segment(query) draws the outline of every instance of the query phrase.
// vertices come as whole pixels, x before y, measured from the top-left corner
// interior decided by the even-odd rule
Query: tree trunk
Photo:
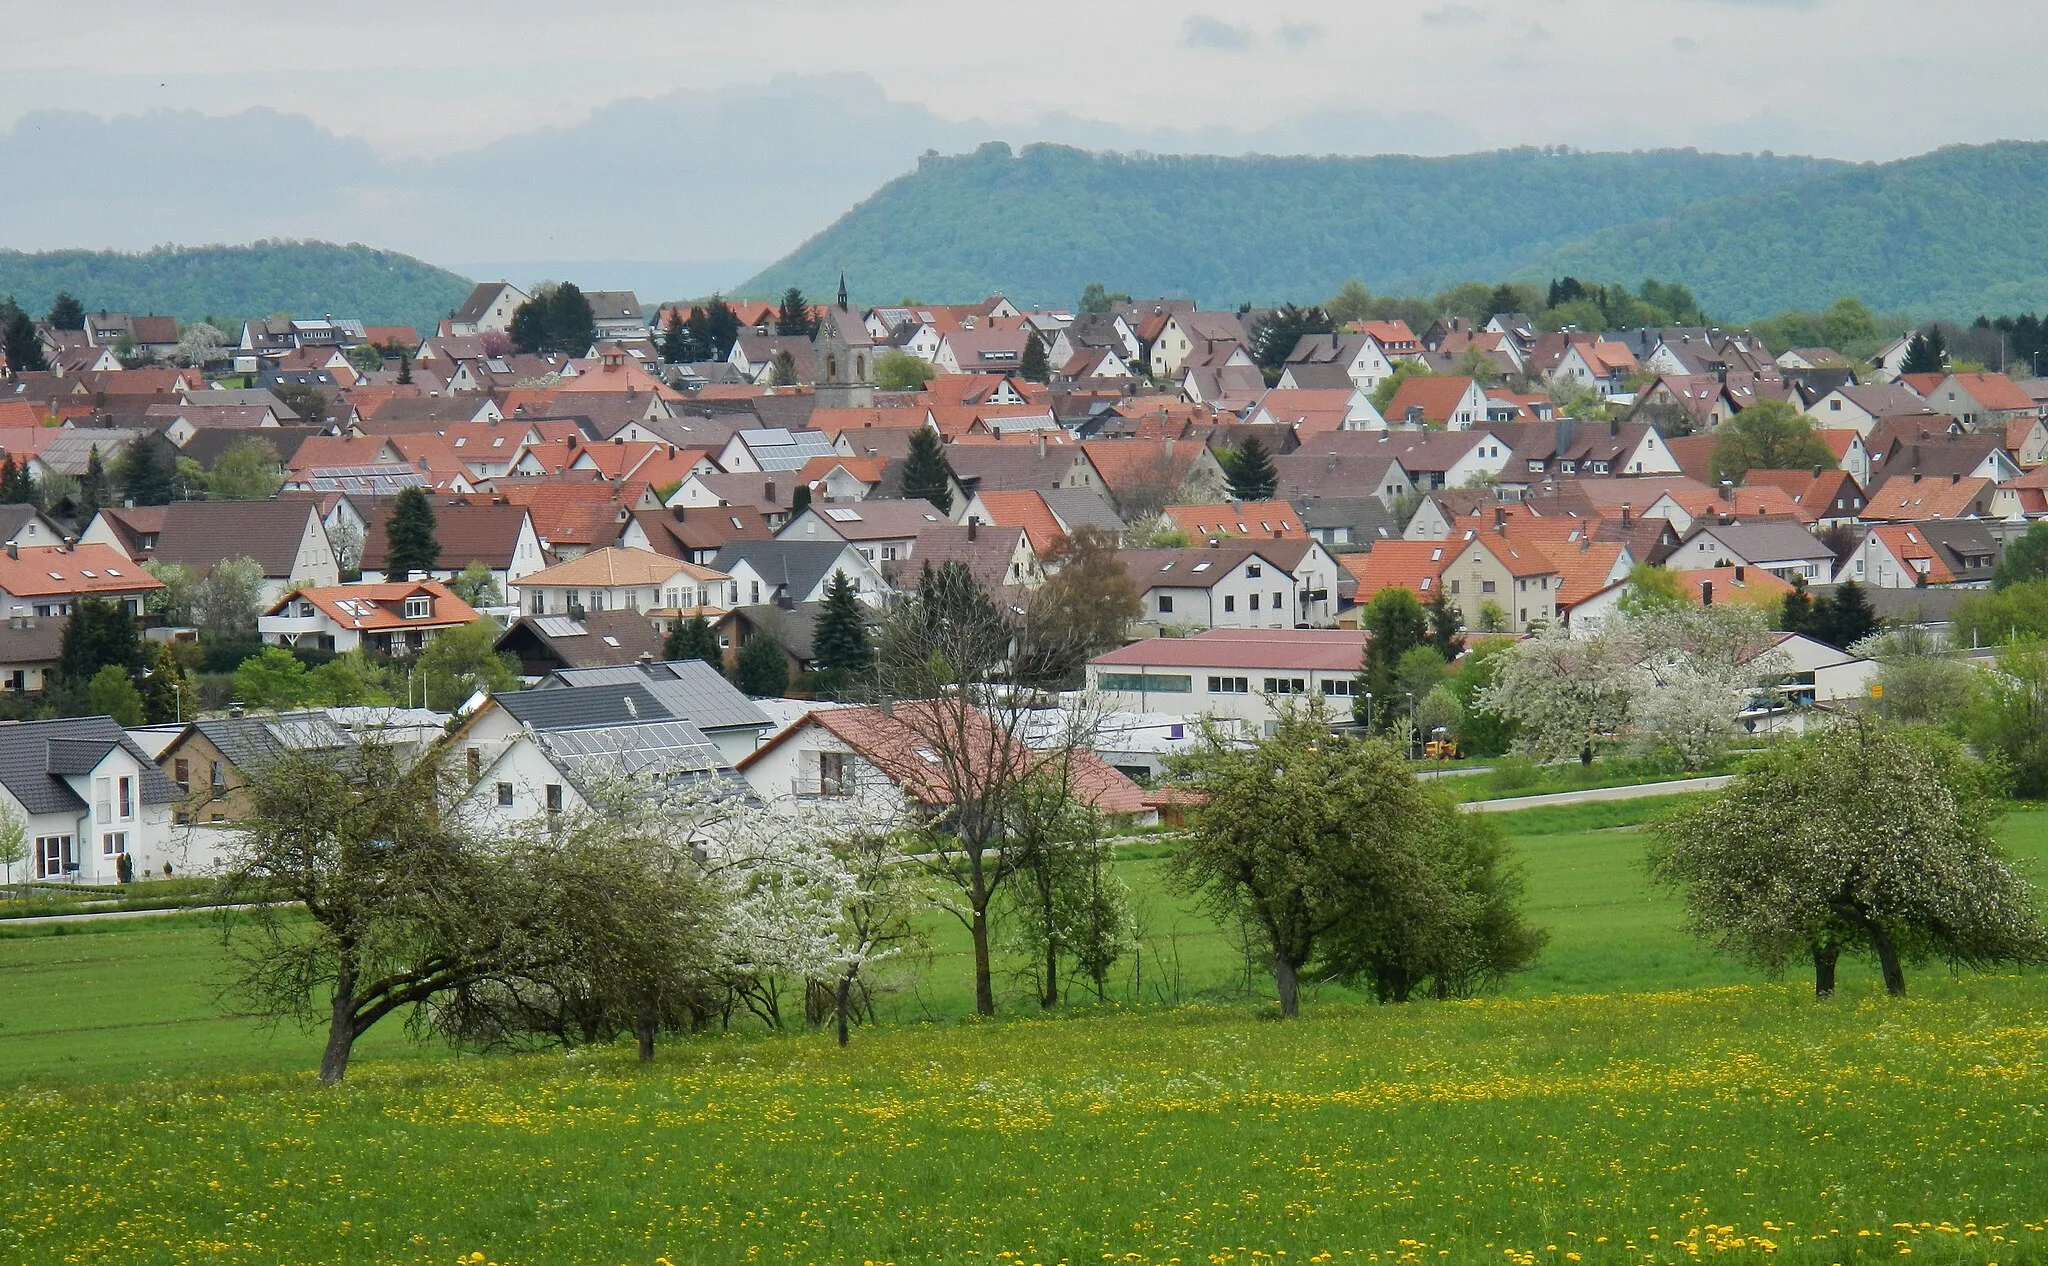
[[[650,1062],[654,1059],[657,1028],[654,1009],[648,1002],[642,1001],[636,1006],[635,1030],[638,1041],[638,1049],[639,1059],[643,1062]]]
[[[344,1078],[356,1035],[353,990],[353,972],[344,968],[337,982],[331,1003],[330,1030],[320,1067],[319,1082],[329,1085],[340,1083]]]
[[[1866,925],[1874,947],[1878,955],[1887,993],[1895,998],[1906,995],[1906,984],[1898,950],[1888,932],[1878,920],[1867,920]]]
[[[1058,951],[1048,925],[1048,934],[1045,945],[1044,972],[1044,982],[1040,1000],[1042,1009],[1050,1010],[1057,1007],[1059,1000]]]
[[[993,996],[988,922],[986,904],[977,903],[973,909],[970,927],[974,951],[976,1008],[978,1014],[987,1017],[995,1016],[995,1004]]]
[[[1287,1019],[1299,1018],[1297,967],[1283,956],[1275,954],[1274,963],[1274,977],[1279,997],[1281,1017]]]
[[[1835,992],[1837,963],[1840,955],[1839,947],[1832,944],[1818,944],[1812,950],[1814,967],[1816,999],[1823,1000],[1831,998]]]
[[[838,1044],[843,1048],[849,1044],[849,1013],[852,984],[852,976],[843,974],[838,982],[834,993],[836,1029]]]

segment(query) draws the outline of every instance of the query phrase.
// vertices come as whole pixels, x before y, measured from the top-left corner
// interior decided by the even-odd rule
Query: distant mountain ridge
[[[27,311],[40,316],[58,291],[68,292],[88,307],[173,315],[189,322],[209,315],[231,322],[285,312],[298,316],[356,317],[370,324],[408,324],[427,334],[469,293],[473,283],[455,273],[402,254],[354,244],[338,245],[326,242],[266,241],[243,246],[162,247],[142,253],[68,250],[32,254],[0,249],[0,295],[12,295]]]
[[[773,295],[792,283],[822,294],[844,273],[866,302],[967,300],[1000,290],[1021,304],[1070,305],[1089,280],[1131,293],[1190,296],[1209,306],[1320,300],[1354,277],[1376,293],[1431,293],[1460,281],[1539,280],[1562,275],[1635,284],[1647,276],[1687,284],[1714,314],[1740,320],[1856,294],[1875,308],[1949,317],[2048,307],[2048,144],[2009,142],[1948,148],[1885,164],[1687,151],[1600,153],[1524,149],[1446,158],[1210,158],[1110,155],[1039,144],[1015,153],[997,143],[960,157],[927,158],[740,289],[745,295]]]
[[[1137,294],[1183,294],[1209,305],[1320,300],[1354,276],[1377,292],[1425,293],[1465,279],[1499,280],[1596,229],[1662,217],[1713,199],[1774,190],[1844,168],[1826,159],[1702,154],[1692,150],[1602,153],[1527,148],[1451,157],[1198,157],[1102,154],[1053,145],[1032,145],[1019,152],[994,142],[959,158],[929,157],[743,287],[750,296],[774,293],[791,284],[819,291],[843,269],[865,298],[880,303],[907,296],[935,302],[1002,291],[1020,303],[1071,303],[1089,280]]]

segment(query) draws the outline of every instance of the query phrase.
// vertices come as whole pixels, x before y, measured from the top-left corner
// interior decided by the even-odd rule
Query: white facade
[[[93,884],[117,884],[119,857],[127,855],[137,876],[163,877],[167,862],[178,876],[191,871],[190,850],[173,838],[171,804],[142,804],[143,763],[117,745],[89,772],[63,779],[86,804],[81,812],[30,814],[10,792],[0,786],[0,805],[24,824],[28,858],[14,867],[14,879]]]
[[[1185,564],[1190,583],[1178,586],[1162,575],[1152,577],[1153,584],[1142,594],[1143,610],[1139,623],[1162,627],[1190,625],[1205,628],[1292,628],[1300,617],[1302,582],[1282,568],[1258,555],[1250,555],[1212,581],[1194,570],[1207,565],[1192,555]],[[1327,587],[1332,609],[1335,602],[1335,579],[1333,574]],[[1318,544],[1311,553],[1330,558]]]

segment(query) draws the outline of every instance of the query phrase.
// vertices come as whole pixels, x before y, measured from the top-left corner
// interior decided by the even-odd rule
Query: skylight
[[[1192,570],[1196,572],[1202,572],[1208,570],[1212,565],[1210,562],[1205,560],[1194,565]]]
[[[833,507],[826,510],[827,517],[838,522],[861,522],[861,516],[854,510],[842,507]],[[737,527],[737,519],[734,523]]]

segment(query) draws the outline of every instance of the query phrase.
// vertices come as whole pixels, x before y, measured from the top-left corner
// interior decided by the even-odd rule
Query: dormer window
[[[315,606],[311,601],[302,599],[296,603],[296,615],[301,618],[309,618],[315,615]]]
[[[405,598],[403,613],[404,619],[425,619],[431,616],[432,599],[425,595],[415,595]]]

